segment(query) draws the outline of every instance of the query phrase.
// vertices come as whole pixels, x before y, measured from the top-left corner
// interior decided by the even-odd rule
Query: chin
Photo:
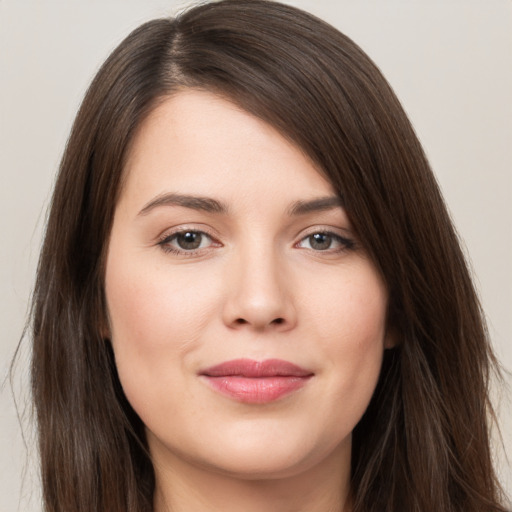
[[[201,451],[201,457],[197,462],[203,466],[217,473],[243,480],[272,480],[293,477],[307,472],[323,461],[329,458],[341,460],[345,451],[350,452],[350,436],[342,440],[338,445],[332,446],[328,444],[308,443],[308,436],[298,432],[296,436],[289,432],[284,435],[279,435],[279,439],[273,436],[246,436],[242,438],[231,438],[224,443],[215,443],[215,449]]]
[[[311,465],[299,458],[295,457],[269,457],[268,452],[250,457],[236,457],[229,460],[203,461],[203,466],[216,473],[240,480],[256,481],[271,480],[277,480],[295,476],[309,470]]]

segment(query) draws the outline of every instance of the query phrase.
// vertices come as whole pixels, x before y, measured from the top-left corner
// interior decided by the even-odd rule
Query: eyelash
[[[169,253],[181,256],[189,257],[197,255],[200,252],[210,249],[210,247],[191,250],[180,249],[169,244],[180,235],[184,235],[190,233],[204,237],[206,237],[211,240],[213,246],[218,246],[222,245],[218,242],[215,242],[215,238],[206,231],[195,229],[181,229],[169,234],[164,235],[161,240],[158,241],[158,244],[165,253]]]
[[[170,234],[166,234],[157,243],[165,253],[175,254],[180,256],[191,257],[203,252],[207,251],[213,246],[219,247],[221,244],[215,241],[214,237],[207,232],[202,230],[192,229],[181,229]],[[316,250],[310,247],[309,250],[321,254],[335,254],[356,249],[356,245],[354,240],[344,237],[332,231],[320,229],[318,229],[300,238],[302,239],[293,246],[299,248],[299,245],[305,241],[316,235],[324,235],[332,238],[332,241],[340,244],[340,248],[332,249]],[[206,237],[212,242],[207,248],[201,248],[189,250],[177,248],[169,244],[180,235],[184,235],[188,233],[199,235],[202,237]]]
[[[339,253],[347,251],[354,250],[356,246],[355,241],[346,237],[344,237],[332,231],[320,229],[317,229],[304,236],[295,246],[296,247],[301,243],[307,240],[316,235],[321,235],[331,237],[333,242],[336,242],[340,244],[340,248],[333,249],[329,248],[324,250],[315,250],[311,248],[314,252],[328,254]]]

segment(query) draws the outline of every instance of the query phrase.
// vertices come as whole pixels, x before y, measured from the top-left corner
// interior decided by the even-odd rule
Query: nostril
[[[275,318],[275,319],[271,321],[269,325],[280,325],[284,323],[286,323],[285,322],[284,318],[280,317],[279,318]],[[246,319],[242,318],[237,318],[234,323],[238,325],[244,325],[249,323]]]

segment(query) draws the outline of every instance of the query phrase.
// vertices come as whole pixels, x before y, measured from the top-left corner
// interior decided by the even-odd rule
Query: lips
[[[199,375],[216,391],[236,401],[245,403],[260,404],[272,402],[303,387],[313,375],[311,371],[284,360],[276,359],[268,359],[261,362],[249,359],[236,359],[202,370]]]

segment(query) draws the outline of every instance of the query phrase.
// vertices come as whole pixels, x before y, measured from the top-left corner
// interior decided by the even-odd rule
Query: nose
[[[224,305],[223,315],[225,324],[231,328],[238,329],[247,329],[261,332],[271,330],[282,332],[292,329],[296,325],[297,318],[293,294],[293,284],[287,276],[283,263],[273,249],[264,251],[260,250],[244,255],[238,255],[229,270],[226,283],[228,292]]]

